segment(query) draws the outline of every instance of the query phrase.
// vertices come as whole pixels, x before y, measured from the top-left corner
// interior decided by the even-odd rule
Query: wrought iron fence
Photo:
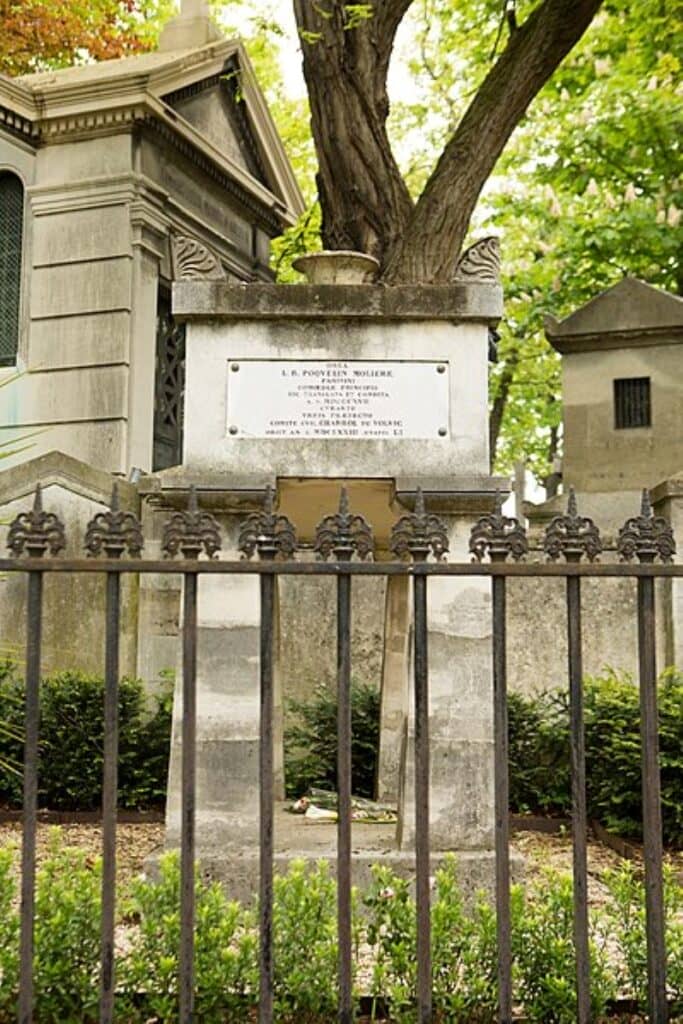
[[[144,537],[136,516],[120,509],[115,486],[110,510],[94,517],[83,538],[88,558],[64,558],[65,532],[59,517],[43,509],[40,487],[31,510],[18,516],[9,529],[8,544],[13,557],[0,560],[0,572],[25,573],[28,580],[25,741],[21,902],[19,1023],[32,1024],[34,1007],[33,964],[41,643],[44,576],[49,573],[101,573],[106,582],[101,971],[100,1023],[112,1024],[115,1013],[114,957],[120,590],[122,574],[179,573],[184,579],[182,631],[183,681],[179,991],[179,1024],[192,1024],[194,1011],[194,912],[197,605],[200,576],[254,574],[260,579],[260,987],[258,1017],[260,1024],[273,1021],[273,864],[274,784],[273,743],[273,651],[276,577],[285,575],[328,576],[337,578],[338,762],[338,1021],[352,1022],[351,841],[351,754],[350,655],[352,578],[360,576],[405,576],[413,580],[417,954],[417,1018],[420,1024],[432,1021],[432,981],[430,923],[428,583],[435,577],[489,576],[492,582],[495,781],[495,845],[499,1023],[513,1020],[509,850],[506,659],[506,582],[509,577],[565,578],[571,733],[572,814],[577,1021],[584,1024],[591,1019],[587,886],[587,821],[582,679],[581,580],[586,577],[632,577],[636,579],[642,750],[642,772],[649,1020],[658,1024],[668,1021],[663,886],[663,855],[657,720],[654,586],[656,577],[683,577],[683,566],[672,564],[676,546],[668,521],[654,515],[645,491],[640,514],[626,521],[617,538],[621,562],[596,563],[603,546],[594,521],[580,515],[571,492],[566,513],[553,519],[545,533],[546,562],[522,562],[529,545],[522,525],[502,513],[502,502],[473,526],[470,543],[472,563],[446,563],[448,544],[446,524],[426,510],[423,495],[418,490],[414,512],[401,516],[390,535],[394,561],[372,563],[373,535],[364,517],[351,512],[343,490],[338,512],[319,523],[314,547],[318,558],[293,559],[298,549],[294,525],[275,511],[273,492],[268,491],[264,510],[246,519],[238,543],[244,560],[218,560],[222,533],[213,515],[199,509],[194,490],[187,510],[172,514],[163,532],[163,560],[143,560]]]

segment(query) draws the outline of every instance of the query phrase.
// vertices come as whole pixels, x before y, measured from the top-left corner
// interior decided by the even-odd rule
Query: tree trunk
[[[323,7],[308,0],[293,0],[302,44],[305,76],[309,95],[312,128],[319,164],[317,180],[322,211],[323,245],[329,249],[351,249],[370,253],[380,259],[399,245],[414,204],[392,154],[386,129],[389,106],[386,84],[388,65],[396,29],[411,0],[404,0],[391,4],[392,12],[381,10],[374,16],[350,29],[345,5],[336,0],[327,3],[324,16],[320,13]]]
[[[510,354],[504,366],[498,382],[498,387],[492,405],[489,417],[489,437],[490,467],[492,473],[496,458],[498,441],[500,434],[512,383],[519,361],[519,351],[513,350]]]
[[[386,80],[395,33],[412,0],[374,0],[371,17],[351,29],[347,7],[341,0],[293,0],[302,43],[314,139],[319,162],[319,188],[323,217],[323,244],[329,248],[352,248],[372,253],[380,260],[382,280],[390,284],[405,282],[445,282],[451,278],[478,196],[509,138],[535,96],[587,28],[603,0],[543,0],[520,28],[512,27],[509,43],[487,76],[446,147],[417,204],[413,204],[390,148],[385,125],[389,110]]]

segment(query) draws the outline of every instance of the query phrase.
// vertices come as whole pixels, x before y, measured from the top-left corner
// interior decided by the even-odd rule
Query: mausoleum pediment
[[[218,74],[180,89],[164,97],[163,101],[222,153],[226,157],[236,163],[267,187],[271,185],[268,174],[266,158],[262,155],[263,147],[260,143],[251,118],[240,93],[240,67],[235,61]]]
[[[545,322],[546,337],[559,352],[589,348],[621,347],[627,339],[631,345],[661,343],[665,335],[671,335],[672,342],[683,335],[683,299],[632,277],[626,277],[560,322],[549,316]]]
[[[245,51],[239,40],[224,40],[187,50],[163,51],[9,79],[0,75],[0,124],[46,143],[125,131],[136,124],[152,123],[178,142],[186,156],[194,154],[199,162],[210,161],[270,210],[275,210],[283,225],[292,223],[304,208],[301,194]]]

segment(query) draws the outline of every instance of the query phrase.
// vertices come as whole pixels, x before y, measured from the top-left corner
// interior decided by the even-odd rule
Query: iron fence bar
[[[644,845],[649,1019],[652,1024],[665,1024],[669,1019],[666,990],[666,958],[663,883],[663,845],[658,738],[658,718],[656,672],[654,580],[650,579],[639,579],[637,596],[642,765],[643,821]]]
[[[183,694],[181,786],[181,907],[179,1013],[180,1024],[194,1024],[194,937],[195,903],[194,867],[195,853],[196,739],[197,594],[198,580],[195,562],[195,571],[184,573],[183,618]]]
[[[587,878],[587,832],[586,777],[583,690],[581,607],[580,578],[567,578],[567,606],[568,662],[570,706],[570,748],[572,801],[574,936],[576,967],[577,997],[577,1024],[588,1024],[591,1019],[589,935]]]
[[[274,576],[261,576],[260,581],[261,615],[260,639],[260,857],[259,894],[260,938],[259,1024],[273,1024],[273,993],[274,975],[273,952],[273,865],[274,843],[273,720],[273,647],[275,580]]]
[[[495,838],[498,980],[498,1024],[512,1024],[512,962],[510,900],[509,811],[508,723],[506,657],[506,580],[500,577],[493,579],[492,591],[493,611],[493,676],[494,698],[494,744]]]
[[[180,575],[190,573],[206,575],[267,575],[338,576],[346,573],[355,576],[373,576],[520,577],[665,578],[683,578],[683,564],[620,563],[614,562],[564,564],[540,562],[506,563],[390,562],[299,561],[295,562],[205,560],[199,563],[189,560],[135,560],[32,558],[0,559],[0,572],[85,573],[102,572],[143,574]]]
[[[114,944],[116,890],[116,820],[117,806],[119,636],[120,624],[120,574],[108,573],[106,579],[106,612],[104,726],[103,810],[103,851],[102,884],[100,1017],[101,1024],[112,1024],[114,1016],[115,973]]]
[[[427,599],[427,576],[420,575],[414,578],[414,627],[415,631],[414,654],[415,710],[415,844],[416,866],[417,942],[417,990],[418,1024],[429,1024],[432,1020],[432,974],[431,951],[430,888],[430,841],[429,776],[430,772],[429,733],[428,644]]]
[[[34,950],[35,884],[37,815],[39,705],[42,620],[43,577],[41,571],[30,571],[28,578],[27,627],[25,735],[23,792],[23,828],[21,870],[20,981],[18,1008],[18,1024],[32,1024],[34,1000],[33,964]]]
[[[337,748],[338,801],[337,897],[338,903],[338,948],[339,994],[338,1017],[341,1024],[350,1024],[354,1018],[352,1000],[352,941],[351,908],[351,798],[352,777],[351,756],[352,730],[351,697],[350,693],[351,673],[350,633],[351,629],[351,576],[344,574],[337,579],[337,629],[338,727]]]

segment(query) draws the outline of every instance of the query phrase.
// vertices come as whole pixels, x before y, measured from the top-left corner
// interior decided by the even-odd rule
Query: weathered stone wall
[[[282,680],[284,698],[301,700],[310,697],[316,686],[322,684],[333,690],[336,686],[336,582],[330,578],[288,577],[280,581],[280,613]],[[367,579],[359,578],[353,581],[352,642],[352,679],[380,688],[382,672],[386,580],[382,578]]]
[[[43,505],[46,511],[57,513],[64,523],[67,543],[64,557],[84,557],[83,541],[88,521],[108,507],[111,490],[111,477],[56,452],[0,474],[0,548],[5,548],[9,524],[19,513],[28,511],[32,506],[36,478],[43,484]],[[42,661],[43,675],[66,670],[77,670],[100,675],[104,673],[105,599],[105,576],[47,573],[44,582]],[[10,572],[0,579],[0,653],[23,665],[25,659],[27,574]],[[121,675],[136,675],[137,648],[138,586],[135,576],[124,576],[122,583],[120,658]],[[138,503],[135,489],[122,482],[119,487],[122,506],[136,512]]]
[[[564,579],[524,580],[508,581],[508,684],[511,691],[529,695],[548,688],[567,687],[566,589]],[[636,582],[631,579],[596,579],[582,581],[582,626],[584,675],[597,675],[608,669],[627,673],[637,680],[638,658],[637,649]],[[666,646],[667,594],[671,591],[668,581],[658,581],[656,585],[658,622],[657,658],[660,669],[670,664]]]
[[[658,346],[611,349],[606,351],[577,352],[563,359],[563,393],[565,448],[563,460],[564,479],[571,482],[578,491],[620,491],[654,486],[670,474],[683,458],[681,442],[683,435],[683,348],[679,339],[672,338],[672,344],[666,344],[664,338]],[[616,429],[614,425],[614,380],[624,378],[651,378],[652,426],[633,429]]]

